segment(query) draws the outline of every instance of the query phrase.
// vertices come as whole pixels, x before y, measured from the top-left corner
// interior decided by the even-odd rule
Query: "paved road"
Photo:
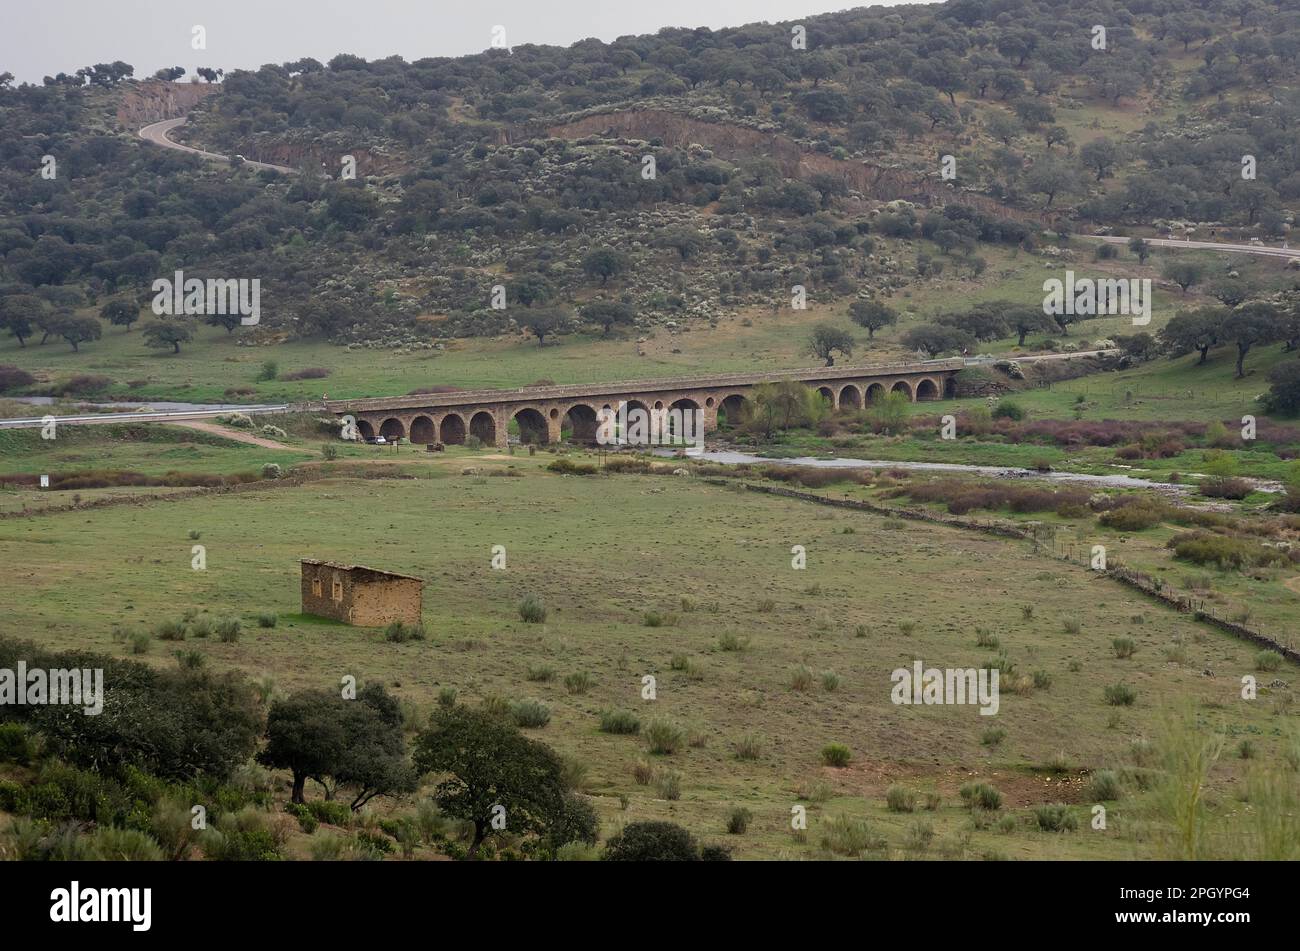
[[[1300,258],[1300,249],[1289,249],[1264,245],[1236,244],[1208,241],[1148,238],[1147,242],[1152,246],[1159,247],[1220,251],[1234,253],[1241,253],[1284,258]],[[1131,237],[1123,236],[1087,236],[1107,243],[1127,245]]]
[[[156,145],[196,155],[209,160],[230,163],[231,157],[209,152],[175,142],[168,137],[167,133],[185,123],[186,117],[181,117],[150,124],[140,129],[138,133],[139,137]],[[298,174],[298,169],[250,160],[245,160],[244,165],[251,168],[289,174]]]
[[[125,413],[99,413],[80,415],[54,416],[57,425],[101,424],[131,422],[162,422],[206,419],[235,412],[251,415],[285,412],[290,411],[290,404],[262,404],[250,406],[242,406],[235,409],[220,407],[199,410]],[[45,417],[0,419],[0,429],[36,428],[44,425]]]

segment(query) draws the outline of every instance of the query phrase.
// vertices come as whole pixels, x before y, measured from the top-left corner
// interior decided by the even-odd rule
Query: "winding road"
[[[166,133],[186,123],[186,116],[153,123],[138,130],[138,137],[153,144],[195,155],[208,160],[229,163],[233,162],[231,157],[206,151],[181,144],[170,139]],[[250,160],[244,160],[243,164],[248,167],[260,170],[267,170],[287,174],[298,174],[298,169]]]

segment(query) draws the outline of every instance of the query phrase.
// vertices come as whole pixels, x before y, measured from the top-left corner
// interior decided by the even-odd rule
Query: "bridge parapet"
[[[793,379],[810,384],[821,382],[879,377],[892,377],[954,372],[966,366],[962,358],[864,366],[817,367],[765,372],[754,372],[634,381],[495,389],[464,390],[408,396],[325,401],[327,411],[337,414],[351,412],[429,407],[451,407],[479,403],[531,402],[572,397],[628,396],[646,393],[758,385],[765,382]]]

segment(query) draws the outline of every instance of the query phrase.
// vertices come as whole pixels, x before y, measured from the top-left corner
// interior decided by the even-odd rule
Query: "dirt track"
[[[271,449],[288,450],[292,448],[284,444],[234,428],[204,421],[191,421],[168,423],[166,425],[197,430],[243,443]]]

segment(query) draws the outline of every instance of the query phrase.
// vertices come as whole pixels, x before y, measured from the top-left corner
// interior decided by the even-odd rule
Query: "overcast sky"
[[[147,77],[162,66],[185,66],[191,77],[196,67],[249,68],[311,56],[323,61],[342,51],[373,59],[398,54],[408,60],[441,55],[452,56],[481,51],[490,45],[492,26],[505,26],[507,43],[569,44],[592,35],[608,42],[623,34],[653,33],[663,26],[719,27],[788,19],[857,6],[894,4],[895,0],[851,3],[834,0],[472,0],[458,3],[445,0],[23,0],[3,0],[0,28],[0,72],[11,71],[19,81],[39,82],[43,76],[119,59],[134,65],[136,78]],[[193,26],[206,28],[207,51],[191,49]]]

